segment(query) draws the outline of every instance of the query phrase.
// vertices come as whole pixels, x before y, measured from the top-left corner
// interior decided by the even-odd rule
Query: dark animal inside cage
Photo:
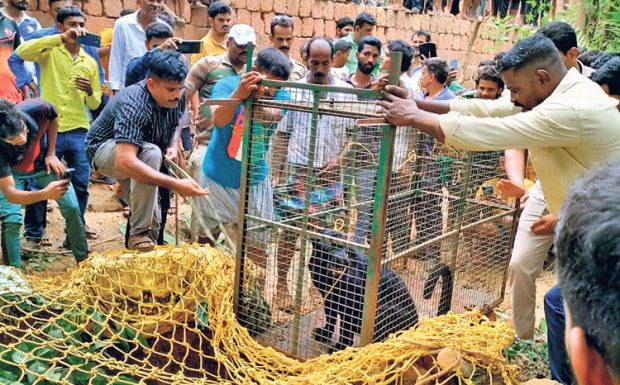
[[[452,300],[452,294],[454,286],[453,274],[449,266],[441,262],[437,262],[429,274],[425,282],[423,293],[423,299],[431,299],[435,287],[440,279],[442,280],[442,286],[437,316],[443,315],[448,313],[450,309]]]
[[[313,250],[309,263],[309,269],[312,281],[324,299],[325,326],[313,329],[313,339],[325,343],[330,343],[336,327],[336,323],[339,317],[339,340],[331,350],[340,350],[353,345],[355,334],[359,334],[361,329],[368,262],[368,258],[356,250],[319,240],[312,239]],[[381,271],[373,338],[373,342],[382,341],[390,334],[414,326],[418,323],[418,313],[414,302],[405,283],[397,273],[387,267],[382,267]],[[324,234],[331,237],[343,239],[343,234],[328,229]]]

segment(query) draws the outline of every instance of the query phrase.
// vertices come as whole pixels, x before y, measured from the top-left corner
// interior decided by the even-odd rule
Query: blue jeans
[[[21,253],[20,230],[22,223],[21,205],[10,203],[0,192],[0,219],[2,223],[2,250],[5,264],[17,267],[21,267]],[[57,201],[59,205],[61,213],[66,221],[67,237],[76,260],[81,261],[87,257],[88,249],[84,229],[84,223],[81,216],[76,196],[73,188],[70,184],[67,192]],[[13,177],[16,189],[25,191],[27,182],[33,179],[36,181],[37,185],[43,188],[53,181],[58,180],[54,173],[49,174],[45,170],[34,172],[13,172]]]
[[[563,300],[559,285],[555,284],[544,296],[544,308],[547,325],[548,358],[552,379],[566,385],[572,384],[573,380],[565,344],[565,316]]]
[[[84,215],[89,198],[88,188],[90,172],[90,164],[86,156],[85,142],[87,131],[86,129],[75,129],[70,131],[57,134],[55,151],[58,158],[65,161],[68,167],[76,169],[71,180],[79,205],[82,220],[85,224]],[[46,211],[47,201],[42,201],[26,207],[25,226],[25,236],[30,239],[41,239],[43,235],[46,222]]]

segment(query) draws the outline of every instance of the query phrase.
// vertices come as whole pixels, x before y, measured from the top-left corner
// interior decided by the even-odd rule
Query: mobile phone
[[[77,37],[76,42],[81,45],[92,46],[97,48],[101,47],[101,39],[98,35],[90,33],[86,33],[85,35],[79,36]]]
[[[429,59],[427,58],[437,57],[437,47],[435,43],[429,42],[428,43],[424,43],[420,44],[418,49],[420,54],[426,58]]]
[[[453,71],[454,71],[458,70],[459,64],[458,60],[456,59],[452,59],[450,62],[450,70]]]
[[[65,168],[65,169],[62,175],[62,179],[71,179],[75,172],[75,169],[73,168]]]
[[[183,40],[182,42],[177,44],[177,52],[185,54],[189,54],[200,53],[202,44],[203,43],[199,40]]]

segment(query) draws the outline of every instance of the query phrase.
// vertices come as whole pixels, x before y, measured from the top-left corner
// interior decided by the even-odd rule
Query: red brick
[[[460,20],[462,21],[459,24],[459,29],[458,34],[461,35],[468,35],[469,33],[469,23],[464,20]]]
[[[314,36],[325,36],[325,23],[323,19],[314,19]]]
[[[480,52],[482,51],[484,47],[483,45],[484,40],[482,39],[477,39],[474,44],[473,50],[476,52]]]
[[[467,48],[469,39],[469,36],[466,35],[462,35],[458,38],[460,42],[460,50],[464,51],[468,49]]]
[[[454,20],[453,18],[447,20],[447,18],[442,18],[439,28],[439,32],[446,33],[451,33],[452,31],[452,24]]]
[[[299,0],[299,11],[298,15],[303,18],[305,17],[309,17],[311,15],[312,9],[312,0]]]
[[[337,3],[335,4],[334,15],[334,20],[337,20],[345,16],[347,16],[346,11],[346,5],[342,3]]]
[[[257,33],[257,34],[262,32],[263,30],[264,32],[264,22],[261,17],[261,13],[259,12],[251,12],[251,23],[250,25],[254,28]]]
[[[279,14],[286,14],[287,12],[286,8],[287,6],[287,2],[283,0],[274,0],[273,7],[273,9],[274,13]]]
[[[267,13],[263,15],[264,25],[264,33],[269,34],[270,34],[270,25],[272,18],[276,15],[273,13]]]
[[[303,46],[308,40],[309,39],[299,38],[294,40],[291,46],[289,54],[295,59],[299,61],[301,60],[301,56],[299,52],[301,46]]]
[[[398,12],[396,12],[396,26],[400,29],[404,29],[405,27],[405,13],[402,11]]]
[[[387,20],[386,27],[390,28],[394,28],[396,25],[396,13],[395,11],[391,9],[387,9],[386,12]]]
[[[377,16],[376,18],[377,22],[377,26],[385,27],[387,22],[386,10],[383,8],[377,8]]]
[[[336,35],[336,22],[333,20],[326,20],[325,23],[325,36],[330,37],[335,37]]]
[[[445,26],[446,30],[446,33],[453,34],[454,34],[454,27],[459,20],[455,18],[450,19],[452,20],[448,20],[444,21]]]
[[[119,17],[123,7],[121,0],[106,0],[103,4],[103,14],[108,17]]]
[[[335,5],[333,1],[326,1],[328,2],[324,2],[322,16],[326,21],[329,20],[334,20],[335,6]]]
[[[400,28],[404,31],[408,31],[412,30],[413,22],[413,15],[411,14],[405,14],[405,18],[403,26]]]
[[[314,28],[314,19],[307,17],[306,18],[302,18],[302,31],[301,36],[304,37],[311,37],[313,36]]]
[[[292,16],[296,16],[299,14],[300,4],[299,0],[275,0],[276,4],[278,2],[285,2],[286,4],[286,14]]]
[[[357,14],[364,12],[371,14],[376,20],[377,14],[377,7],[372,5],[368,5],[366,6],[357,6]],[[352,19],[355,19],[355,17],[352,17]]]
[[[265,48],[271,45],[270,44],[267,35],[260,33],[261,34],[257,34],[257,47],[254,52],[257,53],[264,48]]]
[[[198,27],[207,27],[208,25],[208,8],[204,7],[196,7],[192,9],[191,24]],[[104,1],[107,3],[108,0]]]
[[[113,19],[102,17],[91,17],[87,19],[86,26],[87,30],[93,33],[99,34],[103,29],[112,27],[115,20]]]
[[[100,0],[89,0],[89,2],[84,4],[83,10],[87,15],[92,16],[100,16],[103,14],[103,10],[102,5]]]
[[[291,19],[293,19],[294,31],[294,36],[297,37],[301,37],[302,33],[302,29],[303,23],[301,18],[297,16],[295,16]]]
[[[311,0],[312,8],[311,12],[311,16],[316,19],[317,18],[322,18],[323,16],[323,7],[328,3],[327,1],[315,0]]]
[[[186,25],[184,29],[183,30],[183,38],[186,39],[200,39],[206,35],[208,31],[208,29],[201,27],[196,27],[192,25]]]
[[[246,5],[247,10],[252,11],[259,11],[261,7],[261,0],[247,0],[247,7]]]
[[[137,1],[135,0],[123,0],[123,9],[136,9],[138,8]]]
[[[451,45],[451,49],[454,51],[457,51],[461,49],[460,44],[460,38],[459,38],[456,36],[452,35],[448,35]]]
[[[375,34],[377,38],[379,38],[380,41],[385,42],[387,41],[386,32],[386,28],[382,26],[378,27],[377,26]]]
[[[249,11],[245,9],[238,9],[237,12],[236,22],[239,24],[246,24],[251,25],[251,20],[252,22],[250,10]],[[192,24],[194,24],[193,21],[193,17],[192,20]]]
[[[397,39],[397,29],[395,28],[387,28],[386,35],[386,40],[390,40]]]
[[[431,16],[429,15],[420,15],[422,16],[418,16],[421,18],[420,29],[431,31]]]
[[[261,12],[271,12],[273,9],[274,0],[261,0],[260,4],[260,8]]]
[[[247,4],[246,0],[232,0],[231,3],[231,7],[237,9],[243,9],[247,8]]]
[[[354,4],[350,4],[346,3],[344,8],[345,12],[343,15],[344,16],[348,16],[353,19],[357,18],[356,17],[360,12],[359,7]]]

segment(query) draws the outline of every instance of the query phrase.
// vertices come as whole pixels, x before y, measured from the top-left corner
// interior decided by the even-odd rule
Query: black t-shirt
[[[33,98],[22,102],[16,105],[17,110],[21,113],[28,130],[26,143],[20,146],[12,145],[0,140],[0,177],[5,177],[12,174],[12,169],[18,171],[27,172],[40,171],[45,169],[45,157],[47,154],[47,138],[46,134],[50,124],[58,115],[52,105],[39,98]]]

